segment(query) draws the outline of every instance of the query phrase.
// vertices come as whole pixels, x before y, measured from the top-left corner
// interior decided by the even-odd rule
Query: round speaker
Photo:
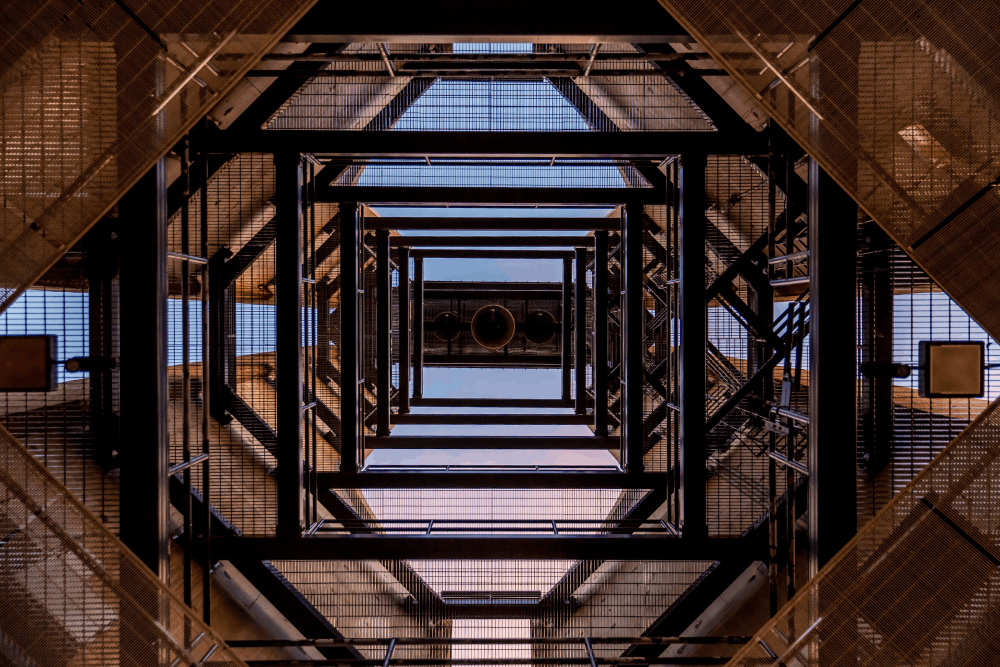
[[[523,330],[524,335],[528,341],[537,345],[548,343],[555,337],[556,333],[554,325],[556,320],[550,312],[542,310],[533,310],[526,315]]]
[[[438,314],[434,319],[434,324],[437,325],[433,333],[440,341],[446,341],[453,340],[459,336],[460,331],[458,327],[460,320],[458,313],[451,311],[446,311]]]
[[[515,332],[515,322],[513,317],[507,309],[499,305],[487,305],[478,310],[472,319],[471,326],[472,335],[478,344],[487,349],[500,349],[509,343]]]

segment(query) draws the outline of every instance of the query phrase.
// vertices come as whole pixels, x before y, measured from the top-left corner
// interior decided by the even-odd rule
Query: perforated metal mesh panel
[[[308,0],[175,0],[169,3],[147,3],[136,10],[137,18],[128,16],[120,4],[109,0],[72,4],[51,0],[26,6],[8,2],[2,11],[7,37],[0,47],[0,185],[4,203],[0,213],[0,307],[4,308],[82,235],[152,163],[180,138],[313,3]]]
[[[695,36],[698,42],[862,205],[929,274],[991,334],[1000,333],[1000,313],[993,307],[1000,277],[995,249],[999,239],[1000,196],[995,186],[999,174],[1000,128],[997,103],[1000,98],[1000,49],[995,28],[996,6],[985,0],[957,3],[904,0],[813,2],[772,2],[706,3],[695,0],[660,0],[662,5]]]
[[[1000,472],[1000,404],[994,402],[978,419],[879,513],[754,639],[730,664],[747,667],[772,658],[762,644],[788,664],[818,665],[854,664],[862,655],[869,664],[946,665],[991,665],[1000,646],[996,633],[998,569],[1000,558],[995,545],[1000,528],[995,493]]]
[[[10,664],[107,666],[190,665],[244,665],[215,633],[205,625],[110,532],[23,448],[6,429],[0,426],[0,526],[5,537],[0,548],[0,589],[4,603],[0,609],[0,628],[4,636],[4,653]]]

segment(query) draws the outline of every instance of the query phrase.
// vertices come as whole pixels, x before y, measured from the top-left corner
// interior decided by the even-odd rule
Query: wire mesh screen
[[[922,470],[996,398],[1000,389],[991,367],[998,362],[999,345],[935,284],[895,243],[881,235],[882,231],[867,224],[861,228],[861,255],[859,265],[859,348],[864,362],[890,361],[912,367],[907,378],[871,379],[859,373],[859,465],[862,472],[859,482],[859,519],[862,524],[876,514]],[[983,341],[986,350],[985,394],[983,398],[923,398],[918,395],[919,361],[919,342],[928,341]],[[891,329],[891,337],[877,333]]]
[[[113,534],[15,440],[7,430],[0,427],[0,521],[7,536],[0,552],[0,585],[5,603],[0,613],[0,626],[4,635],[4,654],[11,664],[78,665],[242,665],[225,643],[148,570]]]
[[[117,403],[117,369],[107,372],[114,385],[106,387],[110,405],[104,406],[105,395],[100,384],[85,372],[70,373],[60,364],[57,375],[58,383],[52,392],[5,392],[0,395],[0,412],[3,425],[81,502],[113,532],[117,532],[120,514],[117,482],[111,471],[117,458],[113,432],[98,413],[105,407],[114,413]],[[63,258],[58,271],[50,272],[44,286],[27,291],[0,315],[0,335],[48,334],[58,336],[57,358],[61,361],[91,355],[91,300],[88,293],[89,283],[83,271],[83,253],[79,252]]]
[[[30,11],[8,16],[11,37],[0,47],[0,68],[4,71],[0,106],[0,125],[4,139],[0,153],[4,206],[0,211],[0,253],[7,259],[0,268],[0,308],[6,308],[16,295],[28,287],[116,201],[196,120],[200,118],[312,3],[292,0],[252,2],[176,0],[168,5],[145,5],[132,17],[121,4],[110,0],[68,6],[54,0],[35,4]]]
[[[991,333],[1000,333],[1000,316],[992,305],[996,276],[997,219],[1000,203],[995,185],[1000,169],[997,165],[1000,50],[991,22],[995,7],[990,2],[973,2],[947,9],[935,3],[882,0],[872,3],[742,3],[722,5],[684,0],[660,1],[768,112],[884,227],[957,302]]]
[[[994,631],[998,609],[996,536],[998,531],[996,505],[998,403],[994,402],[978,418],[868,524],[754,639],[730,664],[742,666],[777,660],[807,665],[838,664],[864,659],[887,665],[989,665],[1000,648]]]

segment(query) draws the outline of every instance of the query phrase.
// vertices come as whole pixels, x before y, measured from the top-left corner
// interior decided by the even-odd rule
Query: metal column
[[[680,348],[679,363],[680,385],[680,446],[679,457],[680,479],[680,519],[683,536],[698,538],[707,535],[705,483],[705,423],[707,316],[705,296],[705,183],[706,155],[688,152],[680,157],[679,193],[680,203],[679,258],[680,280],[679,310]]]
[[[866,252],[859,255],[860,298],[861,368],[863,374],[860,422],[861,428],[861,453],[865,468],[873,475],[881,471],[890,457],[893,435],[893,378],[895,374],[893,363],[893,324],[894,302],[891,239],[875,222],[863,222],[861,226]]]
[[[624,368],[623,379],[625,462],[627,473],[639,473],[643,471],[643,384],[644,380],[643,341],[645,326],[645,308],[643,304],[643,259],[642,220],[643,208],[641,204],[627,203],[624,208],[623,225],[623,285],[624,289],[623,300],[625,308],[623,319],[624,331],[622,336],[624,349],[622,356]]]
[[[113,296],[118,274],[118,242],[113,236],[112,221],[107,219],[99,222],[90,234],[92,241],[87,248],[86,261],[86,271],[89,289],[88,299],[89,311],[89,355],[92,360],[100,360],[99,366],[91,370],[89,376],[89,388],[91,435],[97,443],[102,464],[109,469],[117,465],[117,458],[120,447],[118,440],[118,415],[115,409],[113,388],[115,371],[110,363],[112,358],[120,355],[117,348],[118,336],[114,326],[118,320],[118,305]]]
[[[573,268],[572,259],[563,259],[563,274],[561,318],[562,322],[561,362],[562,378],[562,399],[567,400],[571,399],[572,385],[572,303],[573,287],[572,274]]]
[[[120,400],[122,441],[120,496],[122,541],[165,583],[169,574],[168,529],[168,473],[169,461],[168,422],[169,416],[167,362],[167,231],[166,164],[162,158],[119,202],[121,256],[120,261],[120,295],[122,310],[129,314],[121,320],[121,385]]]
[[[391,368],[391,275],[389,230],[377,230],[376,235],[376,299],[377,321],[376,325],[377,413],[377,437],[385,437],[390,435]]]
[[[340,262],[341,267],[340,280],[341,297],[339,310],[341,383],[341,472],[356,472],[358,468],[358,452],[361,434],[361,419],[359,397],[359,310],[358,305],[360,220],[357,202],[340,203],[340,241],[341,245]]]
[[[277,443],[278,535],[297,538],[303,531],[303,446],[302,442],[303,376],[301,347],[302,335],[302,195],[301,156],[296,153],[280,153],[275,155],[275,190],[277,223],[275,251],[276,336],[275,340]]]
[[[608,275],[608,231],[598,230],[595,235],[594,292],[594,343],[592,352],[593,356],[593,381],[595,401],[595,436],[604,438],[608,433],[608,341],[607,329],[608,317],[607,281]]]
[[[853,537],[857,530],[856,443],[856,273],[856,234],[857,204],[810,158],[809,171],[808,229],[810,254],[809,437],[808,443],[809,575],[811,579]]]
[[[575,302],[574,316],[575,324],[575,382],[576,398],[575,413],[585,416],[587,403],[586,384],[586,348],[587,332],[586,327],[587,317],[586,262],[587,254],[585,248],[577,248],[575,257],[576,265]]]
[[[409,396],[410,374],[410,287],[409,270],[410,252],[408,247],[400,247],[398,256],[399,284],[398,291],[399,335],[399,412],[405,414],[410,412]]]
[[[424,261],[422,257],[414,257],[413,313],[413,395],[415,399],[422,398],[423,376],[424,320],[424,286],[423,273]]]

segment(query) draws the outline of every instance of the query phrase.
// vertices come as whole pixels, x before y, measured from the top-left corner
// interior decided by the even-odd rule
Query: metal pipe
[[[395,78],[397,74],[392,62],[390,59],[387,46],[382,43],[377,43],[376,45],[380,55],[385,65],[390,78]]]
[[[390,642],[385,655],[382,665],[382,667],[388,667],[392,658],[393,654],[396,644],[396,640],[394,637]]]
[[[803,250],[775,257],[772,257],[768,260],[769,264],[778,264],[787,261],[794,261],[800,259],[809,258],[809,250]]]
[[[210,455],[206,453],[203,453],[170,467],[168,470],[168,476],[172,476],[178,473],[186,470],[195,464],[200,463],[209,459]],[[189,485],[186,475],[185,486]]]
[[[482,77],[497,77],[508,76],[521,78],[528,77],[548,78],[553,77],[578,77],[583,74],[578,67],[518,68],[511,68],[492,66],[476,66],[471,64],[465,67],[451,67],[435,69],[425,68],[407,68],[396,70],[396,76],[428,78],[442,78],[446,77],[467,78],[471,76]],[[317,71],[292,69],[278,70],[253,69],[247,72],[245,76],[255,78],[332,79],[361,77],[381,79],[395,76],[368,70],[341,69]],[[663,71],[651,70],[640,68],[618,67],[620,68],[598,70],[598,75],[604,77],[623,77],[643,75],[663,75]],[[728,76],[728,71],[718,68],[698,68],[685,71],[694,76]]]
[[[584,636],[583,640],[587,653],[589,661],[590,667],[597,667],[597,662],[595,658],[594,652],[589,638],[585,637]]]
[[[397,659],[392,663],[403,667],[418,667],[438,665],[461,666],[487,665],[492,666],[517,665],[591,665],[589,658],[546,658],[530,657],[528,658],[504,658],[500,659],[484,658],[457,659],[453,658],[417,659]],[[660,661],[646,657],[621,657],[619,658],[599,658],[597,663],[612,665],[642,665],[640,666],[667,664],[674,666],[687,665],[724,665],[729,663],[730,657],[673,657]],[[380,659],[287,660],[286,660],[246,660],[247,667],[330,667],[348,665],[376,667],[382,663]]]
[[[808,475],[808,468],[803,464],[797,461],[791,460],[785,455],[778,452],[769,450],[768,455],[770,459],[779,464],[794,471],[804,475]]]
[[[234,30],[224,37],[207,53],[195,63],[191,67],[186,74],[174,82],[170,89],[153,110],[150,116],[154,117],[161,112],[180,91],[196,76],[198,72],[209,64],[212,58],[214,58],[237,32]]]
[[[583,74],[584,77],[588,77],[592,68],[594,62],[599,50],[602,44],[598,43],[591,46],[590,54],[585,67]]]
[[[575,412],[579,415],[586,415],[587,409],[586,381],[587,319],[586,253],[584,249],[576,249],[576,269],[574,321],[575,335]]]
[[[195,256],[184,253],[174,252],[171,251],[167,253],[167,259],[196,264],[207,264],[208,260],[202,257]],[[187,178],[187,183],[191,182],[189,177],[183,174],[185,168],[182,164],[182,178]],[[182,207],[182,220],[184,215],[186,207]],[[187,192],[189,198],[191,193]]]
[[[563,262],[563,274],[561,320],[562,327],[561,348],[561,364],[562,396],[563,400],[570,400],[572,393],[572,300],[573,282],[572,278],[573,262],[572,258],[565,258]]]
[[[586,61],[651,61],[696,60],[704,58],[700,53],[618,53],[608,52],[600,53],[592,49],[590,53],[562,53],[556,54],[534,53],[515,54],[483,53],[390,53],[389,58],[395,62],[475,62],[479,61],[500,62],[548,62],[565,63],[569,62],[582,63]],[[381,54],[288,54],[273,53],[262,56],[264,61],[323,62],[380,62],[382,58]]]

